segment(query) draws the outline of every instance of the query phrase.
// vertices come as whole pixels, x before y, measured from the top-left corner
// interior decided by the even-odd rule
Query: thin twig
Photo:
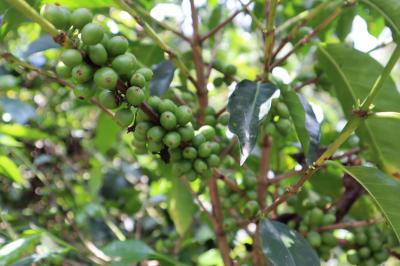
[[[320,76],[315,76],[317,77],[314,77],[304,81],[304,82],[294,88],[294,91],[298,92],[299,91],[304,87],[308,85],[314,84],[318,82],[319,80],[320,82]]]
[[[338,229],[346,229],[353,228],[364,227],[373,224],[377,223],[378,221],[374,219],[369,219],[371,220],[358,221],[347,223],[339,223],[330,225],[322,226],[316,229],[317,232],[328,231],[330,231]]]

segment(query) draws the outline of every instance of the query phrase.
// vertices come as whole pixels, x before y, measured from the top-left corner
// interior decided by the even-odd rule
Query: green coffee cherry
[[[183,105],[181,106],[179,106],[176,110],[176,115],[178,122],[181,126],[183,126],[190,122],[192,120],[193,116],[191,108],[187,106]]]
[[[192,140],[192,142],[195,147],[198,147],[207,140],[206,139],[204,136],[205,135],[200,134],[198,134],[194,136]]]
[[[156,142],[160,142],[164,136],[165,135],[165,131],[162,127],[158,126],[155,126],[148,130],[147,135],[147,139],[150,141]]]
[[[206,125],[215,126],[217,122],[217,120],[215,116],[216,115],[206,115],[204,118],[204,122]]]
[[[324,215],[324,217],[322,219],[322,225],[329,225],[335,223],[336,219],[336,218],[334,214],[329,214],[331,213]]]
[[[138,109],[136,115],[136,122],[149,121],[150,119],[148,115],[141,109]]]
[[[358,265],[360,261],[360,259],[356,251],[354,250],[349,250],[346,255],[347,257],[347,261],[351,264]]]
[[[207,159],[207,163],[209,167],[215,167],[219,166],[220,162],[220,157],[214,154],[211,154]]]
[[[363,232],[357,232],[355,235],[355,242],[359,245],[363,245],[367,244],[368,240],[367,235]]]
[[[224,219],[223,226],[224,231],[228,232],[233,230],[235,228],[236,224],[236,220],[232,218],[228,217]]]
[[[168,111],[171,112],[175,113],[175,112],[177,108],[176,104],[172,102],[172,101],[168,99],[163,99],[165,100],[162,100],[159,106],[158,111],[161,113]]]
[[[124,54],[123,54],[116,56],[112,62],[112,67],[118,74],[123,75],[125,74],[126,75],[130,74],[133,70],[135,66],[135,59],[131,54],[128,53]],[[136,84],[131,84],[134,85]]]
[[[102,44],[100,43],[98,44],[89,46],[88,53],[90,60],[95,64],[101,66],[106,64],[108,59],[108,55],[106,50]]]
[[[225,113],[221,114],[218,118],[218,123],[220,123],[220,124],[225,126],[228,125],[230,117],[230,114],[228,113]]]
[[[52,24],[58,29],[60,29],[65,30],[69,28],[70,24],[71,15],[69,10],[63,7],[56,5],[46,5],[43,11],[43,16]]]
[[[84,83],[88,81],[92,78],[93,71],[92,71],[91,67],[86,64],[83,63],[76,66],[72,69],[72,76],[75,81],[80,83]]]
[[[104,34],[103,28],[101,26],[94,23],[88,23],[82,28],[81,35],[82,40],[84,44],[89,45],[94,45],[102,41]]]
[[[216,77],[213,81],[213,85],[216,87],[220,87],[223,83],[224,81],[223,77]]]
[[[182,141],[187,142],[193,139],[194,135],[194,131],[191,125],[187,125],[187,126],[178,128],[178,131],[181,136]]]
[[[106,48],[110,55],[115,56],[122,54],[126,52],[128,48],[128,41],[125,37],[121,36],[114,36],[107,41],[107,45]]]
[[[253,200],[249,200],[251,201],[248,201],[244,208],[243,212],[244,216],[248,218],[252,218],[252,217],[256,216],[259,210],[260,209],[258,204],[257,201]]]
[[[291,127],[291,123],[290,120],[283,118],[282,118],[276,123],[276,127],[279,132],[284,136],[286,136],[289,132]]]
[[[171,149],[177,148],[180,144],[181,142],[181,138],[179,134],[180,133],[174,132],[170,132],[166,134],[163,139],[164,144],[170,148]]]
[[[198,152],[199,157],[204,158],[206,158],[210,156],[212,152],[212,143],[207,141],[199,145]]]
[[[374,259],[379,263],[381,263],[385,261],[389,258],[389,253],[384,249],[377,253],[374,253]]]
[[[310,231],[307,236],[307,240],[310,244],[312,247],[316,248],[321,246],[322,242],[321,236],[318,232],[314,231]]]
[[[197,156],[197,150],[195,148],[191,147],[186,147],[182,152],[182,154],[184,158],[189,159],[191,160],[196,158]]]
[[[114,93],[112,91],[106,90],[102,90],[104,91],[101,91],[98,97],[100,103],[107,108],[112,109],[116,108],[117,106],[115,99]]]
[[[330,246],[332,247],[336,246],[337,242],[337,240],[334,236],[332,232],[323,232],[321,236],[322,240],[322,242],[328,246]]]
[[[118,76],[112,68],[107,67],[103,67],[101,68],[95,72],[94,77],[94,81],[95,83],[98,87],[111,90],[115,88],[116,85],[118,80]]]
[[[224,70],[224,72],[227,76],[231,76],[236,74],[237,70],[237,68],[233,65],[227,65]]]
[[[217,154],[220,152],[221,147],[219,143],[215,142],[211,142],[211,145],[212,153]]]
[[[250,175],[243,177],[243,183],[246,188],[254,188],[256,186],[257,182],[257,180],[255,176],[253,175]]]
[[[62,78],[66,79],[71,77],[71,71],[72,71],[70,67],[66,66],[63,62],[58,62],[55,69],[58,76],[60,76]]]
[[[160,117],[160,123],[165,129],[170,130],[175,128],[177,124],[177,120],[175,116],[172,112],[168,111],[164,112],[163,112]]]
[[[189,181],[191,182],[196,180],[197,178],[197,174],[194,170],[190,170],[190,171],[185,174],[185,175],[188,180]]]
[[[149,151],[149,152],[154,153],[158,153],[162,150],[164,146],[162,142],[159,142],[149,141],[147,145],[147,147]]]
[[[141,134],[141,133],[136,130],[135,130],[133,134],[134,138],[138,140],[139,141],[144,142],[148,139],[146,139],[146,135]]]
[[[145,137],[147,133],[147,131],[151,128],[152,124],[148,122],[144,121],[137,123],[136,127],[135,128],[135,132],[137,132]]]
[[[214,108],[210,106],[207,106],[204,110],[204,114],[207,115],[216,115],[216,112]]]
[[[371,250],[367,247],[363,247],[358,250],[358,254],[360,258],[365,258],[363,259],[369,258],[371,254]]]
[[[270,135],[274,133],[276,129],[275,125],[271,122],[267,122],[266,124],[265,122],[264,129],[263,127],[265,133],[267,134],[271,134]]]
[[[201,127],[200,127],[198,131],[207,139],[205,140],[211,140],[215,138],[216,134],[215,129],[212,127],[208,125],[206,125]]]
[[[179,161],[182,157],[182,154],[180,149],[179,148],[177,149],[173,149],[169,150],[170,160],[170,162],[175,162]]]
[[[74,89],[73,91],[75,96],[80,99],[82,100],[91,98],[94,95],[95,91],[92,87],[87,85],[88,84],[78,84]]]
[[[309,220],[310,225],[315,226],[319,226],[322,222],[322,221],[324,214],[322,210],[318,208],[315,208],[310,211],[310,222]]]
[[[136,74],[133,74],[130,80],[130,84],[133,86],[141,87],[141,88],[145,86],[146,85],[146,81],[143,75],[139,73],[134,73]]]
[[[366,260],[363,265],[366,266],[376,266],[377,265],[376,261],[372,258],[367,260]]]
[[[289,118],[290,114],[289,110],[285,103],[281,102],[278,102],[276,105],[276,111],[279,116],[283,118]]]
[[[147,68],[141,68],[137,70],[136,73],[138,73],[142,75],[143,75],[146,80],[146,81],[150,81],[152,79],[153,75],[153,71],[151,69]]]
[[[93,16],[90,10],[86,8],[79,8],[75,10],[74,10],[71,15],[71,23],[74,27],[78,29],[82,29],[85,25],[91,22],[93,18]]]
[[[134,116],[133,112],[129,109],[125,108],[125,109],[118,110],[115,114],[115,119],[122,127],[126,127],[133,123]]]
[[[158,106],[160,105],[161,101],[161,99],[159,97],[155,96],[151,96],[147,101],[147,102],[151,108],[156,109],[154,110],[158,110]]]
[[[202,160],[201,159],[197,159],[194,161],[194,165],[193,165],[196,172],[200,174],[205,173],[208,168],[207,164]]]
[[[134,86],[133,87],[129,87],[126,92],[126,99],[128,103],[133,105],[136,106],[140,105],[145,99],[145,95],[142,89],[138,87]]]
[[[68,49],[64,51],[63,51],[61,55],[61,61],[67,66],[71,68],[76,66],[77,65],[82,63],[82,57],[81,53],[77,50],[73,49]]]
[[[382,241],[378,238],[370,238],[369,242],[368,244],[371,250],[373,251],[377,251],[382,250],[383,245]]]
[[[135,138],[132,142],[132,144],[133,146],[141,149],[145,149],[146,147],[146,143],[143,141],[136,139]]]
[[[188,172],[192,170],[192,165],[191,161],[187,160],[181,160],[173,164],[172,168],[174,173],[177,173],[179,175],[183,175],[183,174]]]

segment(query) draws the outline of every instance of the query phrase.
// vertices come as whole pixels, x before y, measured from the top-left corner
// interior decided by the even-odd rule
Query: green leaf
[[[372,58],[366,54],[340,44],[334,44],[319,47],[318,54],[320,65],[335,88],[337,96],[347,117],[351,118],[353,108],[358,102],[363,100],[368,94],[372,86],[377,78],[383,70],[382,66]],[[400,168],[400,143],[398,140],[398,132],[400,132],[400,124],[396,120],[388,119],[368,119],[356,132],[369,152],[372,160],[387,173],[392,174],[398,172]],[[374,101],[374,111],[378,112],[383,111],[387,111],[400,112],[400,95],[392,79],[387,79],[385,82],[381,91]]]
[[[261,241],[263,254],[264,254],[271,265],[278,266],[282,265],[289,266],[301,266],[320,265],[320,261],[315,251],[301,235],[284,224],[274,221],[264,219],[260,221],[260,229],[259,236]]]
[[[295,127],[296,133],[301,143],[308,163],[312,163],[317,157],[318,148],[320,137],[320,126],[318,122],[311,106],[304,97],[296,93],[292,90],[286,89],[281,90],[284,101],[288,107],[291,117]]]
[[[336,29],[336,32],[340,40],[343,41],[345,40],[347,36],[350,32],[352,28],[352,23],[357,13],[357,11],[356,7],[351,7],[353,8],[348,8],[343,11],[338,21]]]
[[[171,83],[174,76],[175,68],[174,64],[169,60],[165,60],[160,63],[154,66],[153,70],[154,74],[153,78],[150,82],[150,94],[153,95],[160,96],[164,94],[169,88]]]
[[[107,8],[115,6],[115,1],[111,0],[82,0],[78,1],[72,0],[42,0],[43,5],[44,4],[49,3],[56,3],[72,9],[79,8],[79,7],[94,8]]]
[[[17,166],[12,160],[5,156],[0,156],[0,176],[2,175],[19,184],[23,184],[26,185],[26,181],[22,176],[20,171]]]
[[[18,138],[29,140],[36,140],[49,138],[49,134],[48,136],[45,132],[40,131],[40,130],[17,124],[0,124],[0,133],[1,133],[12,136]]]
[[[185,234],[190,227],[192,223],[194,215],[197,209],[196,205],[194,204],[192,195],[184,183],[176,176],[172,176],[170,177],[172,185],[168,195],[168,211],[175,225],[177,231],[181,236]]]
[[[371,8],[372,9],[376,11],[385,19],[386,23],[391,29],[393,34],[400,36],[400,1],[396,0],[361,0],[360,2],[365,4]]]
[[[113,257],[114,261],[110,265],[128,265],[139,262],[150,257],[150,256],[155,254],[155,251],[148,246],[148,245],[141,241],[135,240],[127,240],[125,241],[115,241],[110,243],[103,248],[103,252],[107,255]]]
[[[345,167],[335,161],[335,164],[341,167],[345,171],[359,182],[374,200],[381,210],[392,227],[398,239],[400,240],[400,220],[399,207],[400,181],[393,178],[387,175],[376,168],[360,166]]]
[[[14,138],[10,136],[6,135],[0,133],[0,146],[16,147],[22,147],[23,145],[22,143],[18,141]]]
[[[121,131],[121,128],[117,125],[113,119],[103,113],[99,116],[99,118],[97,123],[96,134],[96,135],[94,139],[94,144],[95,146],[100,152],[105,153],[112,147],[113,147]]]
[[[271,105],[272,96],[277,89],[272,83],[258,83],[247,80],[243,80],[237,84],[235,89],[229,98],[227,109],[230,114],[229,130],[238,136],[241,153],[240,163],[243,164],[251,152],[255,145],[258,134],[260,122],[269,112]]]
[[[133,42],[132,45],[132,51],[138,60],[143,64],[147,66],[157,64],[163,60],[164,60],[164,54],[163,50],[156,45],[147,43],[139,42]]]
[[[40,239],[40,235],[32,235],[32,236],[21,238],[18,239],[5,245],[0,248],[0,266],[6,266],[11,265],[20,258],[27,253],[33,252],[33,250],[36,244],[39,243]]]
[[[207,24],[209,30],[210,30],[216,27],[220,22],[222,14],[222,9],[220,5],[217,5],[212,11]]]

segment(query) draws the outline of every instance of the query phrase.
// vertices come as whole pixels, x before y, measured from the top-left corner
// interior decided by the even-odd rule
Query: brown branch
[[[364,227],[373,224],[377,223],[377,220],[372,219],[370,220],[359,221],[347,223],[340,223],[324,226],[322,226],[316,229],[317,232],[330,231],[338,229],[344,229],[353,228]]]
[[[295,87],[294,90],[294,91],[298,92],[299,91],[304,87],[311,84],[314,84],[320,81],[320,76],[315,76],[317,77],[314,77],[310,79],[306,80],[301,84]]]
[[[344,154],[336,155],[331,157],[331,160],[339,160],[341,159],[350,157],[357,154],[361,152],[361,149],[358,147],[354,147],[356,148],[350,149],[350,150],[343,153]]]
[[[348,212],[355,202],[365,191],[361,185],[349,175],[346,173],[343,177],[343,183],[345,190],[342,194],[340,198],[336,203],[335,205],[336,209],[336,221],[340,221]]]
[[[275,184],[279,183],[283,180],[294,176],[303,174],[305,172],[303,171],[298,171],[294,170],[294,171],[287,172],[276,176],[275,178],[269,180],[269,184]]]
[[[222,114],[227,110],[227,106],[226,106],[222,108],[216,113],[216,117],[218,117]]]
[[[228,144],[220,154],[220,158],[222,159],[228,155],[234,147],[237,144],[238,140],[235,136],[231,141],[229,145]]]
[[[226,176],[216,169],[214,171],[214,175],[217,176],[215,177],[223,181],[227,186],[228,187],[232,190],[246,197],[245,191],[241,189],[237,183],[233,180],[230,178]]]
[[[230,247],[223,229],[223,216],[222,212],[221,203],[218,194],[218,190],[216,177],[214,175],[209,178],[208,183],[209,190],[210,194],[211,203],[213,207],[212,212],[214,219],[212,220],[215,233],[216,237],[217,244],[221,253],[222,258],[225,266],[233,266],[233,262],[230,256]]]
[[[298,48],[302,47],[306,44],[323,29],[331,23],[343,10],[340,6],[339,8],[335,9],[332,13],[319,24],[315,27],[313,31],[308,34],[297,43],[295,45],[288,53],[281,58],[272,63],[270,67],[272,69],[284,63]]]
[[[208,104],[208,93],[206,85],[205,69],[204,64],[202,53],[201,42],[201,37],[199,31],[199,20],[194,2],[194,0],[190,0],[191,11],[193,34],[191,45],[193,54],[193,59],[196,72],[196,78],[197,90],[196,90],[198,98],[199,104],[199,115],[198,119],[200,124],[204,124],[204,110]]]

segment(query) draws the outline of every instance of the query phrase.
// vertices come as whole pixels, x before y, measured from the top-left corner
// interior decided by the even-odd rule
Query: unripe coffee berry
[[[140,105],[145,99],[145,95],[142,89],[138,87],[134,86],[130,87],[129,87],[126,92],[126,99],[128,103],[133,105],[136,106]]]
[[[230,115],[229,113],[225,113],[221,114],[218,118],[218,121],[220,124],[225,126],[228,125],[229,121]]]
[[[81,53],[77,50],[73,49],[68,49],[64,51],[63,51],[61,55],[61,61],[67,66],[71,68],[74,67],[79,64],[82,63],[82,57]]]
[[[91,67],[86,64],[83,63],[76,66],[72,69],[72,76],[74,80],[80,83],[84,83],[88,81],[92,78],[92,71]]]
[[[78,29],[82,29],[85,25],[91,22],[93,18],[93,16],[90,10],[86,8],[79,8],[75,10],[74,10],[71,15],[71,23],[74,27]]]
[[[285,103],[281,102],[278,102],[276,105],[276,111],[279,116],[283,118],[289,118],[290,114],[289,110]]]
[[[72,71],[70,67],[66,66],[63,62],[58,62],[55,69],[58,76],[60,76],[62,78],[70,78],[71,76],[71,71]]]
[[[207,139],[205,140],[210,140],[214,139],[214,138],[216,135],[215,129],[211,126],[210,125],[207,125],[200,127],[198,131]]]
[[[133,86],[144,87],[146,83],[146,80],[142,74],[138,73],[134,73],[131,78],[130,80],[130,84]]]
[[[84,26],[81,32],[81,36],[83,43],[85,43],[87,45],[94,45],[102,41],[104,34],[103,28],[101,26],[94,23],[89,23]]]
[[[172,112],[168,111],[164,112],[163,112],[160,117],[160,123],[165,129],[170,130],[175,128],[177,124],[177,120],[175,116]]]
[[[170,132],[166,134],[163,139],[163,143],[171,149],[177,148],[180,144],[181,142],[181,138],[179,134],[180,133],[174,132]]]
[[[186,147],[182,152],[183,157],[187,159],[191,159],[191,160],[196,158],[197,156],[197,150],[195,148],[191,147]]]
[[[43,16],[48,20],[58,29],[67,30],[70,26],[70,19],[71,15],[69,10],[64,7],[63,7],[56,5],[46,5],[43,11],[44,11]]]
[[[128,48],[128,41],[125,37],[121,36],[114,36],[107,41],[107,45],[106,48],[110,55],[115,56],[122,54],[126,52]]]
[[[135,66],[135,63],[131,54],[121,54],[114,58],[114,59],[112,62],[112,67],[118,74],[122,75],[126,74],[126,75],[132,72]],[[134,85],[136,84],[131,84]]]
[[[179,134],[181,135],[182,141],[186,142],[192,140],[194,136],[194,131],[191,125],[188,125],[184,127],[180,127],[178,130]]]
[[[212,152],[212,144],[210,142],[206,141],[200,145],[198,149],[198,153],[199,157],[206,158],[210,156]]]
[[[147,131],[147,139],[150,141],[156,142],[160,142],[164,136],[165,135],[165,131],[162,127],[158,126],[155,126],[151,128]]]
[[[119,125],[123,126],[121,127],[126,127],[132,124],[134,116],[133,112],[129,109],[125,109],[127,108],[119,110],[115,113],[115,119]]]
[[[135,128],[135,132],[137,132],[145,137],[147,133],[147,131],[151,128],[152,124],[148,122],[144,121],[137,123],[136,127]]]
[[[78,84],[74,89],[73,91],[75,96],[81,100],[88,99],[94,95],[95,91],[92,87],[87,85],[88,84]]]
[[[89,46],[88,53],[90,60],[95,64],[100,66],[106,64],[108,59],[108,55],[106,50],[102,44],[100,43],[98,44]]]
[[[118,80],[118,76],[112,68],[107,67],[103,67],[96,71],[94,77],[94,81],[95,83],[98,87],[111,90],[115,88],[116,85]]]
[[[207,159],[207,163],[209,167],[215,167],[219,166],[220,162],[220,157],[214,154],[211,154]]]
[[[200,134],[198,134],[194,136],[192,140],[192,142],[195,147],[198,147],[207,140],[206,139],[204,136],[205,135]]]
[[[106,90],[102,90],[104,91],[101,91],[98,97],[99,100],[101,104],[107,108],[112,109],[116,108],[117,106],[115,99],[114,93],[112,91]]]
[[[198,172],[200,174],[204,173],[208,168],[207,164],[202,160],[200,159],[196,159],[193,166],[196,172]]]
[[[147,68],[141,68],[137,70],[136,73],[138,73],[142,75],[143,75],[146,80],[146,81],[150,81],[152,79],[153,75],[153,71],[151,69]]]
[[[185,125],[192,120],[193,116],[193,114],[191,108],[185,105],[181,105],[183,106],[179,106],[176,111],[176,114],[178,122],[181,126],[183,126]]]
[[[149,151],[149,152],[156,153],[160,152],[164,146],[163,143],[159,142],[150,141],[149,143],[148,141],[147,147]]]
[[[177,108],[176,104],[171,101],[172,100],[167,99],[163,99],[160,104],[158,109],[160,113],[162,113],[168,111],[175,113],[175,112]]]

